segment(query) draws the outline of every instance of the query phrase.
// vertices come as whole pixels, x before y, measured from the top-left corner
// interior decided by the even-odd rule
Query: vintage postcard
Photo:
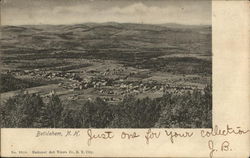
[[[1,157],[211,157],[250,157],[250,151],[249,62],[250,41],[249,32],[249,1],[176,0],[18,0],[2,0],[1,5],[0,90],[1,98],[0,102],[1,132]]]

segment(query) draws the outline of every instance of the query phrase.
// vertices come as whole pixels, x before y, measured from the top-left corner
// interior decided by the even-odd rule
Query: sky
[[[49,24],[53,25],[66,24],[77,24],[91,22],[101,23],[106,22],[133,23],[161,24],[170,23],[174,23],[190,25],[211,25],[211,0],[2,0],[3,2],[1,6],[1,21],[2,25],[32,25]]]

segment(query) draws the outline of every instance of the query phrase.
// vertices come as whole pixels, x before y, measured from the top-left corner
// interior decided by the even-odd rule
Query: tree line
[[[147,97],[142,99],[138,99],[133,96],[126,96],[120,103],[113,104],[106,102],[100,98],[96,98],[95,100],[86,102],[80,105],[79,108],[69,108],[70,105],[65,106],[57,95],[53,94],[46,101],[38,94],[27,94],[22,93],[10,98],[1,105],[1,127],[4,128],[154,128],[208,128],[212,126],[212,91],[211,86],[207,86],[203,91],[199,90],[190,91],[179,93],[178,91],[174,92],[165,92],[162,97],[153,99]]]

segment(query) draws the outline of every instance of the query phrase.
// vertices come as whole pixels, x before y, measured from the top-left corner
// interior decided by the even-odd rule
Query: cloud
[[[75,5],[65,6],[58,6],[43,8],[33,8],[24,10],[20,10],[20,8],[12,8],[4,9],[3,24],[15,25],[26,24],[69,24],[89,22],[106,22],[110,21],[123,22],[142,23],[140,22],[157,24],[162,23],[170,23],[193,24],[209,24],[211,23],[210,19],[211,13],[202,12],[202,8],[197,5],[191,5],[187,7],[182,7],[174,5],[165,5],[164,7],[154,6],[148,6],[141,2],[131,3],[130,5],[122,6],[112,6],[104,8],[98,8],[94,7],[90,4]]]

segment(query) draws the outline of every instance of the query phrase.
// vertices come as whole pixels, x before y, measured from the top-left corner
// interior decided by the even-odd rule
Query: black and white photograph
[[[0,68],[0,106],[1,128],[212,128],[212,13],[212,2],[208,0],[1,0],[1,26],[0,39],[1,43]]]

